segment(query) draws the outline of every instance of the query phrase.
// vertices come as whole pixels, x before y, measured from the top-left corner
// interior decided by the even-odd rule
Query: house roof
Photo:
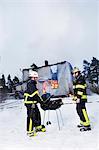
[[[31,69],[37,70],[38,69],[45,67],[52,66],[60,64],[62,64],[66,63],[66,62],[70,64],[71,70],[72,68],[72,66],[69,62],[65,61],[61,61],[63,62],[59,62],[51,64],[40,66],[39,67],[34,64],[30,66],[32,67],[29,68],[25,68],[21,71],[27,71]],[[35,66],[36,66],[36,67],[35,68]]]

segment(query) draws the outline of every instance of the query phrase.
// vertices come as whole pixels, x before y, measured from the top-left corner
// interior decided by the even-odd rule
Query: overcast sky
[[[83,59],[89,60],[90,62],[93,56],[99,59],[99,43],[98,45],[99,38],[99,26],[98,22],[99,18],[99,0],[0,0],[0,74],[3,73],[6,75],[10,73],[12,76],[19,75],[21,69],[30,67],[30,65],[34,63],[40,66],[44,65],[44,60],[48,60],[49,64],[58,62],[63,61],[69,61],[73,66],[77,66],[81,68],[83,63]]]

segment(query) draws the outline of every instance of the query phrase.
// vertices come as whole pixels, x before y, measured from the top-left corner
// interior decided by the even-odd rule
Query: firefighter
[[[80,119],[80,124],[76,126],[80,128],[80,131],[84,131],[91,130],[90,121],[88,117],[88,116],[85,104],[86,104],[87,100],[86,87],[86,83],[84,77],[81,73],[79,69],[75,67],[74,66],[73,75],[74,79],[73,83],[73,87],[74,93],[73,99],[76,103],[76,110],[78,115]]]
[[[38,78],[38,73],[35,71],[30,70],[29,73],[29,77],[30,79],[27,84],[27,88],[24,94],[24,103],[27,109],[27,134],[30,136],[35,136],[38,131],[45,132],[46,130],[44,125],[41,125],[41,117],[40,112],[38,108],[37,103],[43,104],[43,100],[40,96],[38,92],[37,85],[36,87]]]

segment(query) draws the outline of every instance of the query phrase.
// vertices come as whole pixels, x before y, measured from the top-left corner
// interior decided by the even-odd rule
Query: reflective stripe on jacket
[[[24,94],[25,100],[24,98],[24,103],[27,104],[33,104],[38,102],[36,101],[32,101],[28,100],[29,97],[33,98],[37,93],[38,96],[38,91],[35,91],[35,92],[31,94],[25,93]]]

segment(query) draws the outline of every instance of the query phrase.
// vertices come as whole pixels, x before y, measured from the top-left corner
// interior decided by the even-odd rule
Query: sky
[[[63,61],[67,61],[71,63],[73,67],[76,66],[82,69],[84,59],[90,62],[94,56],[99,59],[99,46],[98,42],[99,38],[99,0],[0,0],[0,74],[5,74],[6,77],[9,74],[13,75],[21,76],[21,70],[30,67],[34,62],[38,66],[44,65],[44,61],[47,60],[49,61],[49,64],[55,63]]]

